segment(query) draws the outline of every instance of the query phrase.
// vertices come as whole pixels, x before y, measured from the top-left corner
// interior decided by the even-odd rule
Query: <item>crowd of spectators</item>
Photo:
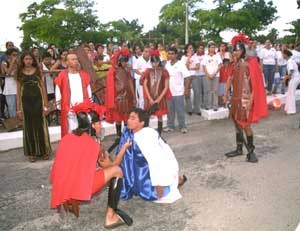
[[[181,110],[186,112],[189,116],[196,115],[201,116],[201,110],[209,110],[218,111],[220,107],[225,107],[224,103],[222,99],[227,79],[231,75],[235,58],[230,48],[230,44],[223,42],[219,44],[210,41],[206,44],[201,42],[197,44],[187,44],[182,50],[173,44],[165,50],[164,44],[160,44],[149,43],[143,47],[139,45],[130,46],[126,41],[119,44],[109,43],[107,45],[91,42],[83,45],[89,60],[92,64],[102,86],[101,90],[93,95],[93,101],[104,105],[105,93],[105,79],[109,70],[112,65],[112,57],[122,48],[127,48],[132,52],[128,62],[128,67],[135,84],[135,90],[137,102],[137,107],[143,108],[144,103],[143,96],[143,87],[140,83],[140,79],[146,69],[151,67],[150,58],[151,51],[157,49],[160,54],[161,66],[168,66],[169,57],[168,52],[171,47],[176,50],[176,54],[177,60],[185,66],[188,72],[188,76],[184,76],[185,82],[190,82],[188,87],[192,94],[184,94],[184,104],[180,104]],[[265,84],[267,95],[282,94],[286,93],[289,82],[285,77],[288,75],[288,58],[291,58],[300,67],[300,43],[290,44],[273,44],[268,40],[262,45],[258,45],[257,41],[252,40],[248,46],[248,53],[252,55],[256,55],[260,62]],[[8,118],[16,117],[17,93],[16,74],[18,67],[21,52],[15,47],[13,42],[9,41],[6,44],[6,51],[0,58],[1,67],[0,90],[0,116],[1,122]],[[67,68],[66,57],[69,53],[76,53],[76,47],[65,49],[58,48],[55,44],[49,44],[46,50],[34,46],[30,51],[36,59],[43,76],[43,80],[49,102],[55,100],[55,90],[54,80],[60,71]],[[48,123],[58,123],[57,113],[48,115]],[[293,56],[289,57],[283,55],[283,50],[289,50]],[[175,89],[176,81],[169,81],[170,89]],[[191,81],[186,81],[187,77]]]

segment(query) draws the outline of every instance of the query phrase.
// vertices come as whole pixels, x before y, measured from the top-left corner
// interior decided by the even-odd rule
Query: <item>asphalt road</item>
[[[300,221],[300,142],[299,115],[287,116],[281,111],[271,111],[269,117],[254,126],[256,151],[259,159],[258,164],[246,163],[245,155],[231,159],[224,158],[224,153],[235,148],[234,126],[230,120],[205,121],[196,115],[187,118],[189,131],[186,135],[177,131],[163,135],[174,150],[181,169],[181,173],[187,174],[188,180],[181,190],[183,198],[173,204],[167,205],[146,202],[138,198],[125,202],[120,202],[120,207],[127,211],[134,218],[134,224],[130,227],[121,227],[116,230],[151,231],[294,231]],[[104,230],[103,226],[107,197],[107,188],[95,196],[90,202],[81,204],[79,220],[72,216],[60,217],[55,210],[49,210],[49,197],[51,188],[48,179],[52,160],[30,163],[24,158],[21,148],[0,153],[0,230],[27,230],[31,231],[40,230],[55,231],[64,230],[97,231]],[[105,143],[110,144],[114,137],[107,137]],[[54,150],[57,144],[53,144]]]

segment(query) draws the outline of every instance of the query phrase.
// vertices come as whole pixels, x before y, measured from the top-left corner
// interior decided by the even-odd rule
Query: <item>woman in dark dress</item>
[[[48,159],[51,152],[48,129],[46,118],[47,110],[48,110],[46,106],[48,103],[44,84],[43,83],[41,72],[32,54],[28,53],[21,54],[20,65],[18,69],[17,76],[17,114],[19,118],[23,120],[23,139],[24,155],[28,157],[30,162],[35,162],[39,158],[46,160]]]

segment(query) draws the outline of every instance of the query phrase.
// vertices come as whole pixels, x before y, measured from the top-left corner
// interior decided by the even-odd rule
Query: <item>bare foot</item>
[[[110,226],[114,224],[119,223],[121,219],[120,218],[115,212],[112,208],[108,208],[107,211],[105,221],[105,226]]]
[[[161,186],[156,186],[157,196],[159,200],[163,195],[163,187]]]
[[[187,181],[187,177],[184,175],[180,176],[179,175],[178,183],[178,187],[179,187],[183,186],[186,181]]]

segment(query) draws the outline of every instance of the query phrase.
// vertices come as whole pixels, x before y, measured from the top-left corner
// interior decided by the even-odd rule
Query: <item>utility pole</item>
[[[188,44],[189,42],[189,36],[188,32],[189,27],[188,23],[189,23],[188,17],[189,19],[189,1],[187,0],[185,2],[185,44]]]

